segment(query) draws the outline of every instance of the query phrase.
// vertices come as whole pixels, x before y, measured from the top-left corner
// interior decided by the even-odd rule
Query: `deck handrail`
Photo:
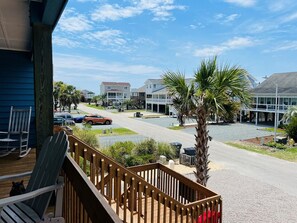
[[[74,160],[68,155],[67,155],[64,161],[63,166],[63,171],[65,186],[64,184],[63,209],[63,215],[66,223],[80,222],[81,223],[94,222],[98,222],[98,219],[104,219],[104,222],[109,223],[123,223],[118,216],[110,206],[108,205],[103,197],[85,175],[85,174]]]
[[[85,143],[73,135],[69,135],[70,149],[70,153],[75,162],[79,164],[84,172],[88,174],[89,179],[103,196],[108,204],[113,208],[118,216],[125,222],[192,222],[202,214],[209,213],[214,213],[221,212],[222,205],[221,196],[198,184],[159,164],[152,164],[141,167],[126,168],[94,148]],[[184,185],[190,185],[190,187],[186,187],[186,194],[194,193],[199,200],[191,200],[188,195],[182,199],[176,199],[172,193],[166,193],[162,187],[152,184],[135,172],[135,170],[139,170],[155,172],[168,176],[172,175],[175,179],[179,179],[180,185],[176,188],[180,188]],[[213,222],[221,222],[221,216],[220,218]],[[147,170],[143,169],[148,167],[152,169]],[[158,174],[159,180],[161,176]],[[152,179],[157,177],[153,176]]]

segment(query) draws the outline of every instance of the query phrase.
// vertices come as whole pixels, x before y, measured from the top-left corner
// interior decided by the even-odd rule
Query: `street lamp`
[[[278,86],[279,85],[275,84],[276,88],[275,97],[275,113],[274,128],[274,142],[276,142],[276,138],[277,124],[278,120],[277,115],[278,110],[277,112],[278,106]]]

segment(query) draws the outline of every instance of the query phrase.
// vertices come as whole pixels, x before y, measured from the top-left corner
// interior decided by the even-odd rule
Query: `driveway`
[[[234,123],[230,124],[208,124],[209,135],[215,140],[222,142],[240,140],[251,138],[273,135],[273,133],[264,130],[266,126],[257,126],[253,124],[247,123]],[[176,118],[164,117],[159,118],[137,119],[144,122],[168,128],[169,127],[174,125],[178,125],[178,122]],[[187,127],[181,131],[194,135],[196,130],[194,126],[190,127]],[[195,124],[195,120],[186,120],[186,124],[190,123]]]
[[[207,186],[223,196],[224,208],[223,222],[232,223],[247,222],[254,223],[263,222],[280,223],[284,222],[289,223],[297,223],[296,207],[297,201],[297,163],[294,163],[263,155],[247,151],[234,148],[216,140],[212,140],[209,144],[210,159],[215,167],[210,173],[211,177]],[[112,118],[115,123],[123,127],[127,127],[143,136],[153,138],[158,141],[170,142],[177,141],[182,143],[184,147],[191,147],[195,142],[193,134],[181,131],[170,130],[161,126],[146,122],[133,118],[128,118],[126,114],[113,114],[105,111],[99,112],[103,115],[107,115]],[[79,108],[88,112],[94,112],[93,109],[80,104]],[[188,178],[194,178],[193,174],[189,173]]]

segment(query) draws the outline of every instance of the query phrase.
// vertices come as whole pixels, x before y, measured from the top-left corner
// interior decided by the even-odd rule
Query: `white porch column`
[[[258,112],[256,112],[256,116],[255,125],[258,125]]]

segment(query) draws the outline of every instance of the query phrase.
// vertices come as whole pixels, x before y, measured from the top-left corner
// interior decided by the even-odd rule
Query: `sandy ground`
[[[177,161],[174,165],[173,170],[183,175],[193,173],[194,170],[195,172],[195,167],[193,166],[188,166],[180,164]],[[210,171],[214,171],[223,169],[223,167],[219,165],[212,162],[210,162],[209,165]],[[170,168],[169,165],[170,164],[166,164],[167,167]]]

